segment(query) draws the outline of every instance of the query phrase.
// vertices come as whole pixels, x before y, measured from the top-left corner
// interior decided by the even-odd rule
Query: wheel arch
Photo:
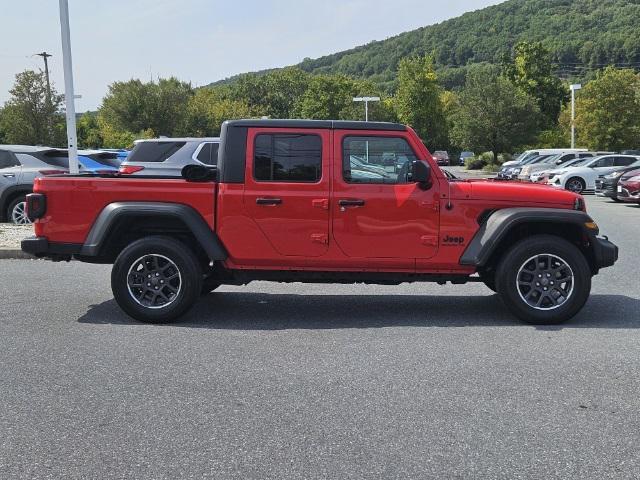
[[[564,239],[577,246],[585,256],[592,269],[593,273],[597,273],[598,269],[594,251],[590,239],[598,235],[598,231],[586,227],[587,223],[593,222],[590,216],[584,212],[580,211],[557,209],[527,208],[511,208],[497,211],[487,218],[472,240],[460,259],[460,264],[475,266],[481,271],[490,271],[494,269],[501,257],[508,248],[516,242],[534,235],[553,235]]]
[[[32,193],[33,189],[32,185],[12,185],[3,190],[0,196],[0,222],[4,221],[8,221],[7,215],[7,210],[11,202],[21,195],[26,195]]]
[[[178,239],[194,250],[200,259],[205,262],[226,260],[228,253],[218,237],[199,213],[191,207],[182,204],[151,202],[117,202],[107,205],[97,217],[81,249],[79,256],[111,264],[121,251],[130,243],[146,236],[157,235]]]

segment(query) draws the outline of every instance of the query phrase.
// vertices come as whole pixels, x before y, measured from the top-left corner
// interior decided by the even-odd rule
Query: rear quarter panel
[[[84,242],[98,214],[110,203],[133,201],[176,203],[190,206],[200,213],[211,228],[215,230],[215,183],[188,183],[182,179],[156,179],[137,177],[115,178],[44,177],[36,179],[33,191],[45,194],[47,199],[47,210],[45,216],[34,223],[35,235],[47,237],[50,242],[80,244]]]

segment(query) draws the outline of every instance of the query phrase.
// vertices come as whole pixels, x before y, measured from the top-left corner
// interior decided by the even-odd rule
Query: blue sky
[[[500,2],[500,0],[450,0],[446,1],[410,0],[238,0],[234,2],[210,0],[69,0],[76,93],[83,96],[77,103],[78,111],[96,109],[112,81],[134,78],[147,79],[174,75],[195,85],[202,85],[239,73],[294,64],[306,57],[314,58],[378,40]],[[0,104],[5,102],[16,73],[28,68],[35,69],[42,67],[42,58],[30,56],[44,50],[54,55],[50,60],[52,78],[59,91],[63,90],[58,4],[55,0],[2,0],[2,28],[0,32]]]

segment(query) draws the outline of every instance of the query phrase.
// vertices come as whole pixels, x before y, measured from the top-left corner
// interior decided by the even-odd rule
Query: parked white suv
[[[217,166],[218,151],[220,142],[220,138],[159,138],[151,139],[137,140],[132,151],[121,165],[119,170],[121,174],[143,176],[180,177],[184,165],[197,164],[213,166]]]
[[[549,177],[548,184],[557,188],[562,188],[577,193],[594,193],[595,189],[595,181],[599,176],[603,176],[626,167],[639,160],[640,156],[622,155],[614,155],[616,154],[596,157],[579,166],[560,170],[552,177]]]

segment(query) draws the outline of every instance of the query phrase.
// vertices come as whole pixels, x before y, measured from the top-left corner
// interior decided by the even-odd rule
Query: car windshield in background
[[[115,168],[117,169],[120,165],[122,160],[117,153],[103,152],[105,153],[93,153],[82,156],[90,160],[95,163],[97,167],[103,166]]]
[[[159,163],[165,161],[185,145],[185,142],[148,142],[144,141],[136,144],[134,148],[128,157],[127,161],[131,163],[142,162],[148,162]]]
[[[54,167],[58,167],[68,169],[69,165],[68,152],[61,150],[50,150],[52,151],[38,152],[31,155],[44,163]]]

